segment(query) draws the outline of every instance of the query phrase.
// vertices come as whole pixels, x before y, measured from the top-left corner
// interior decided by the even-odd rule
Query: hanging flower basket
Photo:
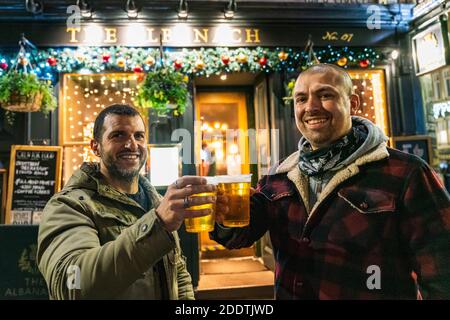
[[[2,104],[3,108],[9,111],[16,112],[34,112],[39,111],[41,107],[42,97],[41,93],[34,94],[33,96],[29,96],[21,95],[14,93],[10,98],[7,104]]]
[[[53,90],[51,85],[38,79],[34,74],[12,71],[0,78],[0,106],[8,111],[17,112],[31,112],[40,111],[47,113],[56,108],[57,105],[55,97],[53,95]]]
[[[28,57],[30,54],[33,58],[33,54],[27,52],[27,48],[37,49],[34,45],[26,39],[23,33],[19,42],[20,49],[14,64],[9,71],[0,77],[0,106],[6,110],[6,118],[9,124],[13,125],[14,117],[14,112],[33,112],[40,111],[46,114],[50,111],[54,110],[57,106],[56,98],[53,94],[53,89],[48,81],[42,81],[32,72],[33,68]]]
[[[189,97],[189,93],[187,84],[188,78],[182,74],[166,67],[162,67],[148,73],[145,79],[139,89],[137,97],[137,103],[141,108],[154,110],[158,116],[162,116],[172,114],[176,116],[182,115],[185,111],[187,101]]]

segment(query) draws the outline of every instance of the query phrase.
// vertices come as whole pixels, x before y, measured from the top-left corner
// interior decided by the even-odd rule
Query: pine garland
[[[164,65],[188,76],[207,76],[238,72],[265,72],[269,73],[280,71],[292,72],[300,69],[306,65],[306,53],[298,49],[290,48],[233,48],[218,47],[214,48],[208,48],[173,50],[166,49]],[[160,66],[159,55],[159,50],[155,48],[105,47],[85,47],[83,48],[52,48],[38,51],[35,55],[27,57],[36,61],[35,73],[41,78],[56,80],[58,73],[97,73],[115,71],[149,72]],[[385,59],[380,50],[373,48],[357,48],[341,47],[337,48],[329,46],[315,51],[316,55],[320,62],[329,63],[335,63],[345,68],[373,68]],[[7,71],[14,62],[15,58],[0,53],[0,76]]]

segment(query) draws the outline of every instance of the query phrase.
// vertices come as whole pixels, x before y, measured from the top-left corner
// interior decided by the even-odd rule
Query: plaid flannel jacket
[[[436,174],[427,164],[417,157],[389,148],[383,143],[376,149],[336,173],[321,193],[310,212],[308,202],[308,181],[298,168],[298,152],[291,155],[277,168],[275,174],[266,176],[259,181],[256,192],[251,199],[251,221],[249,227],[225,229],[217,226],[211,236],[217,241],[229,248],[239,248],[249,246],[269,230],[276,262],[275,271],[275,293],[277,299],[416,299],[418,286],[423,299],[450,298],[450,198]],[[413,271],[417,276],[417,284],[411,275]]]

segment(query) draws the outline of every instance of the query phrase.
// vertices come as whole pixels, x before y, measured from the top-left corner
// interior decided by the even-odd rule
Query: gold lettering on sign
[[[198,29],[193,29],[194,31],[194,43],[200,43],[202,39],[203,43],[207,43],[208,41],[208,29],[203,27],[202,32]]]
[[[259,33],[259,29],[246,29],[246,43],[260,43]],[[252,39],[252,38],[254,38],[253,42]]]
[[[351,42],[353,35],[352,33],[344,33],[340,38],[342,41]]]
[[[231,40],[236,43],[240,43],[242,40],[241,34],[242,34],[241,30],[239,29],[232,29],[231,34],[232,32]],[[236,32],[239,36],[239,38],[235,38],[234,36]]]
[[[347,42],[351,42],[352,39],[354,35],[353,33],[344,33],[340,35],[339,34],[339,33],[335,31],[335,32],[326,31],[325,35],[323,35],[322,39],[324,40],[333,41],[337,41],[339,40]]]
[[[153,34],[155,30],[154,28],[147,28],[147,30],[148,42],[155,43],[159,42],[157,38],[153,38],[154,34]]]
[[[78,33],[82,30],[79,28],[68,28],[67,27],[66,32],[70,32],[70,43],[78,43],[78,39],[76,38],[77,34],[78,31]]]
[[[164,43],[169,42],[171,41],[172,31],[172,30],[167,28],[163,28],[161,29],[162,35],[162,42]]]
[[[116,43],[117,41],[117,29],[115,28],[105,28],[106,36],[105,43]]]
[[[324,40],[338,40],[338,36],[337,38],[338,33],[336,32],[332,32],[326,31],[326,34],[321,38]]]

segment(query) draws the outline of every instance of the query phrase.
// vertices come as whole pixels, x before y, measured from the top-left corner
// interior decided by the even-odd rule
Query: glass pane
[[[377,124],[383,131],[387,135],[389,135],[389,131],[387,118],[386,101],[384,74],[382,70],[369,70],[365,71],[359,70],[349,70],[348,72],[352,78],[353,84],[353,88],[356,94],[358,94],[360,98],[360,109],[357,111],[357,115],[368,119]]]
[[[87,75],[75,74],[68,74],[64,75],[60,99],[61,103],[59,115],[60,119],[59,133],[60,141],[64,148],[63,183],[67,183],[67,180],[83,161],[96,161],[96,157],[91,153],[89,143],[93,136],[93,127],[95,119],[102,109],[114,103],[134,105],[134,101],[139,85],[138,75],[134,73],[117,73],[115,74],[91,74]]]

